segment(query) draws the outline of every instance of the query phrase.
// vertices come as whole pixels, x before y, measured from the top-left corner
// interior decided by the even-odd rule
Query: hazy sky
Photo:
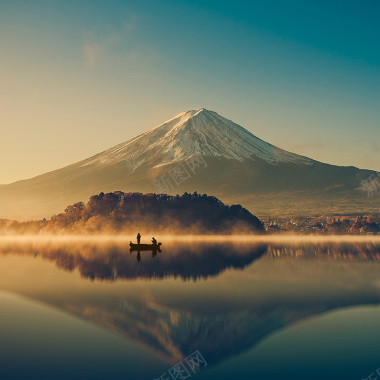
[[[135,136],[186,110],[204,108],[215,111],[241,125],[259,137],[282,148],[328,163],[380,170],[380,1],[269,0],[263,1],[162,1],[34,0],[0,0],[0,184],[31,177],[81,160]]]

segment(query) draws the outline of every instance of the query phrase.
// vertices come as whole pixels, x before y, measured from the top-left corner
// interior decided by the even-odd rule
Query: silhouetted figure
[[[157,245],[157,241],[153,236],[152,238],[152,244],[156,246]]]
[[[140,244],[141,238],[141,236],[139,232],[137,235],[137,244]]]

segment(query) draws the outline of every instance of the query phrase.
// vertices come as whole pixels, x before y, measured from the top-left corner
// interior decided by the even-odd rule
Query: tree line
[[[134,233],[140,230],[145,231],[155,231],[163,233],[192,233],[196,234],[235,233],[243,233],[262,232],[264,228],[261,221],[240,205],[226,205],[217,198],[196,192],[173,196],[153,193],[144,194],[140,193],[126,193],[119,191],[115,191],[91,196],[87,204],[79,202],[67,207],[64,212],[54,216],[48,221],[47,225],[42,228],[41,233],[56,233],[60,234],[67,233],[81,234],[116,233]]]

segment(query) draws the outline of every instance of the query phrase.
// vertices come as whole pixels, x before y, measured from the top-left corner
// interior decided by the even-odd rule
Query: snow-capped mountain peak
[[[260,139],[242,127],[212,111],[201,108],[202,109],[183,112],[162,124],[140,135],[133,139],[118,145],[84,161],[81,166],[106,166],[117,162],[124,161],[132,171],[144,163],[148,163],[155,167],[185,160],[196,154],[207,156],[221,157],[240,161],[262,159],[271,164],[276,164],[280,162],[311,163],[310,159],[280,149]]]
[[[162,124],[134,138],[87,159],[36,177],[0,187],[0,210],[3,218],[13,219],[26,218],[31,219],[47,217],[62,211],[70,204],[86,200],[94,194],[113,191],[179,194],[184,192],[214,195],[228,202],[242,202],[261,214],[319,213],[330,213],[338,207],[344,207],[345,213],[378,211],[378,203],[374,202],[369,207],[367,201],[363,203],[357,189],[360,184],[368,180],[376,172],[350,167],[343,167],[326,164],[282,150],[260,139],[247,130],[214,112],[202,108],[181,113]],[[196,154],[201,155],[204,159],[188,160]],[[201,163],[196,168],[193,163]]]

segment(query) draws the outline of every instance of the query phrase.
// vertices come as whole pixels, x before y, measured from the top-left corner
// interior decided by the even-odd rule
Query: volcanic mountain
[[[201,109],[181,113],[164,123],[130,140],[75,164],[26,180],[0,186],[0,218],[34,218],[49,217],[53,214],[62,211],[70,203],[87,200],[89,196],[101,192],[120,190],[126,192],[149,192],[174,194],[195,191],[217,196],[226,202],[239,202],[257,214],[321,212],[333,211],[350,212],[362,210],[367,212],[379,208],[374,199],[370,201],[365,192],[357,190],[360,184],[376,172],[356,168],[329,165],[278,148],[260,139],[242,127],[212,111]]]

